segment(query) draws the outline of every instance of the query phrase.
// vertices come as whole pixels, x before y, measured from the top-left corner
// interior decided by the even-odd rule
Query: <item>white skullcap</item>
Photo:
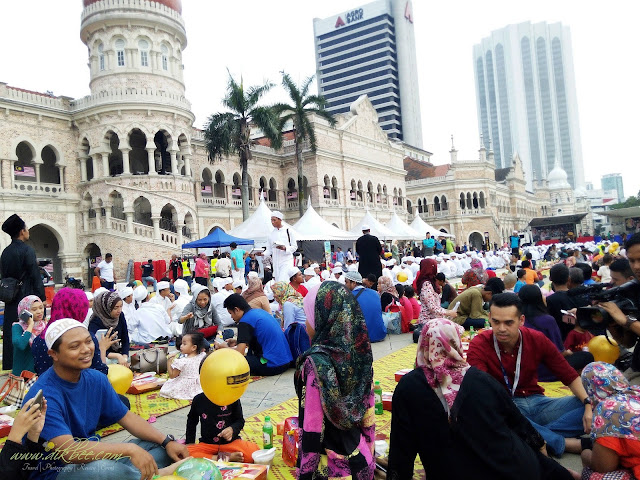
[[[315,269],[315,268],[319,268],[320,267],[318,263],[314,263],[310,265],[310,268]]]
[[[354,264],[347,266],[348,271],[358,271],[358,267]]]
[[[53,322],[48,326],[45,336],[45,342],[48,349],[51,349],[54,343],[65,333],[69,330],[76,328],[83,328],[86,330],[88,330],[86,326],[83,323],[71,318],[62,318],[64,319],[57,320]]]
[[[271,215],[271,217],[273,217],[277,218],[281,220],[283,220],[283,214],[279,211],[273,211]]]
[[[315,276],[315,270],[311,267],[309,267],[304,270],[304,275],[307,276]]]
[[[94,297],[93,293],[87,291],[86,293],[85,291],[86,296],[88,301],[90,301],[94,299]]]
[[[323,280],[327,280],[330,276],[330,274],[328,270],[323,270],[321,273],[321,277]]]
[[[169,289],[170,287],[170,282],[165,281],[161,281],[157,283],[157,290],[158,292],[165,289]]]
[[[233,282],[233,287],[234,289],[240,287],[244,287],[244,281],[242,280],[237,280]]]
[[[333,268],[331,273],[335,275],[336,274],[342,274],[344,273],[342,269],[338,267],[334,267],[336,268]]]
[[[290,279],[298,273],[300,273],[300,269],[294,266],[288,266],[286,270],[286,276],[289,280]]]
[[[121,299],[124,299],[128,297],[133,294],[133,288],[126,286],[128,287],[125,287],[121,290],[119,291],[119,295]]]
[[[363,230],[361,231],[365,231],[370,230],[370,226],[367,224],[363,224],[361,229]]]
[[[449,254],[446,254],[442,257],[445,259],[449,259],[451,258]]]
[[[188,295],[189,289],[188,284],[185,280],[181,279],[179,279],[174,282],[174,290],[180,294],[181,295]]]
[[[93,292],[94,297],[102,293],[107,292],[109,290],[103,287],[100,287]]]
[[[248,278],[259,278],[259,277],[258,273],[254,271],[250,271],[247,275]]]
[[[337,262],[333,265],[336,267],[342,267],[343,264],[341,262]]]
[[[221,283],[223,287],[228,284],[233,284],[233,278],[231,277],[225,277],[227,278],[222,278],[222,283]]]
[[[137,287],[133,290],[134,300],[140,302],[146,299],[148,295],[148,291],[146,287],[141,285]]]

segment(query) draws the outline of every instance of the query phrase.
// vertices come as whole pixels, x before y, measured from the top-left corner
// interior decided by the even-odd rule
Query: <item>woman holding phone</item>
[[[38,296],[30,295],[21,300],[18,305],[18,321],[13,324],[12,329],[12,340],[14,351],[14,360],[12,370],[13,374],[19,376],[24,369],[35,373],[34,358],[31,348],[33,341],[46,327],[46,323],[44,319],[45,309],[43,302]]]

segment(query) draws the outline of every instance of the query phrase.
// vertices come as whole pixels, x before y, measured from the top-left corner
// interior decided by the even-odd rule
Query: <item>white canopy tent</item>
[[[317,240],[321,241],[334,240],[357,240],[360,235],[343,230],[331,224],[322,218],[308,202],[307,209],[305,213],[293,226],[296,233],[296,240]]]
[[[427,223],[416,213],[415,218],[409,226],[414,230],[421,234],[419,238],[424,238],[427,232],[431,233],[433,237],[434,236],[442,236],[451,238],[455,238],[455,235],[447,233],[442,232]]]
[[[392,240],[401,238],[386,227],[374,217],[367,210],[363,218],[349,231],[355,234],[362,235],[362,226],[367,224],[372,234],[382,240]]]
[[[233,236],[244,238],[253,239],[256,247],[261,246],[266,246],[269,236],[274,228],[271,223],[271,218],[272,212],[262,198],[259,205],[256,209],[244,222],[230,230],[228,233]],[[290,229],[296,239],[300,239],[295,228],[283,221],[283,226]]]
[[[391,231],[395,233],[399,239],[408,240],[421,240],[424,236],[424,234],[421,234],[416,231],[407,224],[399,217],[395,211],[394,212],[392,218],[387,222],[385,226]]]

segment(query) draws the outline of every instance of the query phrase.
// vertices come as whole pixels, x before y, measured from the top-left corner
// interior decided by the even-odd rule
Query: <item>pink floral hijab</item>
[[[431,320],[424,324],[418,343],[418,348],[416,360],[416,365],[422,369],[428,382],[440,399],[447,412],[452,407],[465,374],[471,366],[464,360],[461,335],[464,330],[461,326],[449,320],[443,319]]]
[[[42,301],[38,296],[34,295],[30,295],[25,297],[19,302],[17,310],[19,319],[18,322],[23,329],[23,332],[27,330],[28,326],[28,322],[26,322],[20,319],[20,315],[25,311],[29,311],[35,303],[40,302],[42,303]],[[43,319],[34,323],[29,342],[30,346],[32,344],[33,340],[36,336],[40,335],[45,328],[47,324],[43,315]],[[46,316],[46,310],[45,313]]]

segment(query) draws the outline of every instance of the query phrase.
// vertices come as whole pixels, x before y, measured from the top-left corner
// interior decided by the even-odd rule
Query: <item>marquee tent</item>
[[[250,239],[235,237],[225,233],[221,228],[217,227],[210,234],[203,238],[182,245],[182,248],[218,248],[228,246],[233,242],[239,245],[251,245],[255,242]]]
[[[414,230],[421,234],[419,238],[424,238],[426,232],[430,232],[434,237],[434,235],[448,237],[453,238],[456,236],[451,234],[439,231],[439,230],[425,222],[419,215],[420,214],[416,213],[415,218],[409,226]]]
[[[394,212],[392,218],[387,222],[385,226],[390,230],[396,234],[398,238],[405,240],[421,240],[424,236],[424,234],[421,234],[416,231],[407,224]]]
[[[262,198],[259,205],[256,209],[246,220],[232,229],[229,233],[234,236],[253,239],[256,245],[266,246],[270,234],[273,230],[271,219],[272,212]],[[297,233],[293,227],[283,221],[283,226],[290,229],[294,234],[295,238],[299,239]]]
[[[305,214],[293,225],[296,235],[296,240],[320,240],[324,241],[331,240],[357,240],[362,233],[357,234],[343,230],[329,223],[320,216],[309,203]]]
[[[357,225],[356,225],[349,231],[355,234],[362,235],[362,226],[366,224],[370,227],[371,234],[382,240],[392,240],[402,238],[397,235],[386,227],[369,213],[368,209],[364,216]]]

